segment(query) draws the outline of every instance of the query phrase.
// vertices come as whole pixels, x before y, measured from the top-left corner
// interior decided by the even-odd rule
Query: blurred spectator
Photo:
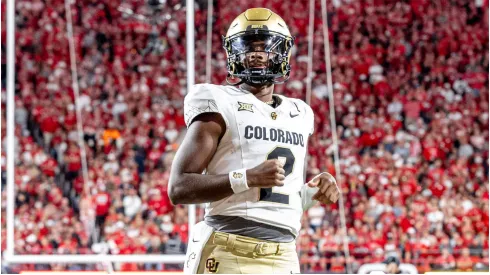
[[[468,248],[464,248],[463,250],[462,248],[462,253],[460,257],[457,258],[456,263],[456,268],[460,271],[472,271],[473,265],[473,261],[474,261],[470,255],[470,251]]]
[[[135,189],[131,188],[127,190],[127,194],[124,198],[123,200],[124,210],[124,214],[128,217],[133,218],[139,211],[142,204],[140,197],[137,194]]]
[[[106,188],[105,185],[101,185],[98,187],[98,191],[95,195],[94,200],[96,216],[96,224],[98,228],[102,235],[102,229],[106,219],[109,212],[110,207],[111,203],[111,199],[110,195],[106,192]]]
[[[450,252],[446,249],[443,249],[441,255],[435,259],[434,267],[439,270],[443,270],[447,271],[452,270],[456,267],[456,263],[454,257],[448,253]]]

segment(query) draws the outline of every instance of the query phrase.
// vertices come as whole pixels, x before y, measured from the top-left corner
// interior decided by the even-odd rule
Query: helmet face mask
[[[270,11],[266,9],[257,8],[248,10],[236,18],[226,37],[223,37],[223,46],[227,53],[228,83],[234,85],[238,85],[242,83],[246,83],[253,86],[280,83],[286,81],[289,77],[290,69],[289,60],[293,44],[293,39],[290,35],[284,22],[281,18]],[[248,20],[246,16],[251,10],[256,10],[256,13],[269,14],[267,19],[255,20]],[[268,24],[279,30],[279,31],[270,30]],[[241,30],[236,31],[238,23]],[[238,81],[232,82],[233,78],[238,78]],[[234,26],[235,30],[230,31]],[[271,19],[272,15],[276,16]]]

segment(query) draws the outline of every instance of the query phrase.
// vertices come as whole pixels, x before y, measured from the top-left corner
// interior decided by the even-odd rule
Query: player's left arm
[[[305,185],[309,188],[317,188],[316,192],[312,196],[311,200],[315,200],[328,205],[337,202],[340,196],[340,190],[337,185],[335,178],[331,174],[327,172],[323,172],[316,176]]]
[[[324,172],[319,174],[307,183],[302,186],[300,193],[301,198],[302,202],[303,211],[307,210],[313,206],[318,202],[320,202],[328,205],[337,202],[341,194],[335,179],[332,175],[327,172]]]
[[[318,201],[325,204],[329,204],[336,203],[340,196],[341,195],[335,179],[331,174],[327,172],[323,172],[316,176],[302,187],[300,194],[301,194],[303,210],[305,211],[309,208],[313,206]],[[307,119],[309,121],[311,129],[310,132],[310,138],[314,131],[314,114],[312,110],[308,105],[304,104],[305,110],[308,114]],[[305,163],[305,167],[308,165]]]

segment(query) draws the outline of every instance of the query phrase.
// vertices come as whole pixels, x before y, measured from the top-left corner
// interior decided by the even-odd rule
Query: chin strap
[[[241,84],[245,83],[252,86],[263,85],[270,83],[271,84],[279,84],[284,82],[288,79],[286,79],[279,81],[273,80],[275,79],[268,80],[261,82],[254,82],[247,78],[241,78],[233,76],[229,74],[228,75],[226,78],[227,83],[233,86],[237,86]],[[238,79],[240,81],[233,81],[234,79]]]
[[[246,83],[253,86],[258,85],[263,85],[268,83],[275,84],[281,84],[287,81],[290,77],[290,73],[288,71],[287,74],[281,77],[273,78],[258,83],[253,81],[248,77],[244,77],[242,78],[232,75],[228,73],[227,77],[226,78],[227,83],[233,86],[237,86],[243,83]],[[239,81],[232,81],[236,79]]]

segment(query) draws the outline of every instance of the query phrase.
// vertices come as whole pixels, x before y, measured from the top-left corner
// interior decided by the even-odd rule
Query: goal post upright
[[[14,143],[15,135],[14,109],[15,107],[15,0],[7,0],[6,20],[7,30],[7,61],[7,79],[6,83],[7,89],[6,115],[7,123],[7,157],[7,180],[6,188],[7,194],[7,206],[6,213],[7,217],[6,224],[7,233],[6,236],[7,240],[5,254],[9,256],[14,255],[14,236],[14,219],[15,197],[15,184],[14,180],[15,172],[15,163],[14,159],[15,155],[15,141]]]
[[[195,15],[194,10],[195,0],[186,0],[186,40],[187,78],[187,82],[186,92],[189,93],[194,85],[195,81]],[[196,223],[196,204],[188,205],[188,231],[191,232],[193,227]]]

